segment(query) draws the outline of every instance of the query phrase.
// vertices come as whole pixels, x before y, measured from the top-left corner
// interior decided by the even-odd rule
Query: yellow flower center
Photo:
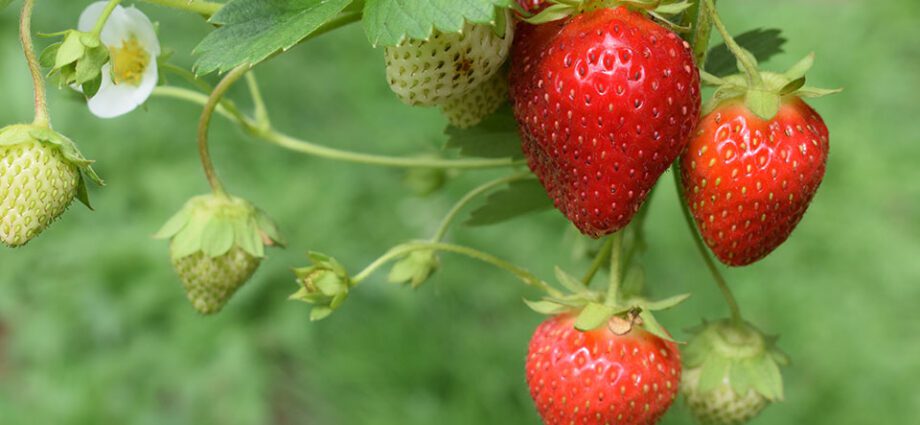
[[[124,41],[121,47],[110,47],[110,53],[112,65],[113,81],[116,85],[124,83],[130,84],[136,86],[140,85],[144,72],[149,64],[150,60],[150,56],[142,47],[134,36],[129,39]]]

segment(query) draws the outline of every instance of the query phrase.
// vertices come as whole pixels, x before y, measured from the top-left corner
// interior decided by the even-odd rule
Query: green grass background
[[[519,300],[536,294],[503,272],[449,254],[435,278],[417,292],[388,285],[381,274],[362,285],[332,319],[310,324],[306,305],[285,300],[296,288],[288,268],[305,264],[304,252],[314,249],[334,255],[354,271],[395,243],[429,234],[454,199],[495,172],[472,172],[450,181],[445,190],[427,198],[414,197],[404,185],[402,172],[333,162],[297,155],[249,138],[219,118],[212,132],[214,159],[229,189],[273,214],[291,243],[287,251],[276,250],[219,317],[201,318],[190,308],[169,264],[166,244],[149,237],[187,198],[207,191],[193,143],[199,107],[155,98],[142,110],[112,121],[96,120],[81,103],[60,92],[51,92],[55,127],[75,139],[109,185],[91,190],[96,212],[76,206],[47,232],[21,250],[0,249],[0,424],[344,424],[539,424],[526,391],[522,367],[529,335],[542,318],[528,311]],[[782,69],[814,50],[819,60],[809,79],[813,85],[847,88],[842,94],[814,101],[832,131],[829,173],[805,219],[789,242],[767,259],[751,267],[726,271],[749,319],[782,336],[781,345],[795,361],[785,372],[787,401],[766,411],[754,424],[912,424],[920,415],[920,309],[920,102],[920,3],[914,0],[869,2],[853,0],[739,0],[722,4],[725,21],[737,32],[763,26],[782,28],[790,39],[786,54],[768,65]],[[395,154],[439,151],[445,122],[436,111],[401,106],[385,85],[381,51],[370,49],[359,26],[320,38],[258,68],[276,127],[319,143],[351,150]],[[727,313],[682,223],[670,178],[667,174],[648,220],[650,248],[645,258],[653,296],[692,292],[692,299],[660,318],[679,337],[702,318],[716,319]],[[490,228],[458,228],[450,238],[506,257],[549,279],[555,263],[580,273],[588,260],[572,258],[571,230],[559,215],[551,211]],[[0,123],[14,123],[31,119],[30,86],[16,41],[15,10],[0,13]],[[174,62],[191,65],[191,48],[209,29],[199,18],[143,4],[160,26],[162,44],[177,51]],[[34,29],[50,33],[73,25],[86,1],[39,1]],[[672,425],[692,423],[682,403],[677,403],[662,423]],[[233,93],[245,105],[244,92]]]

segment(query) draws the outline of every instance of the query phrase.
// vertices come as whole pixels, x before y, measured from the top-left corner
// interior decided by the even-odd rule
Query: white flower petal
[[[139,86],[127,84],[115,85],[111,78],[111,65],[107,64],[102,68],[103,76],[99,91],[88,102],[89,109],[95,115],[101,118],[114,118],[131,112],[147,101],[158,83],[158,70],[155,63],[146,69]]]
[[[107,1],[100,1],[91,4],[85,8],[80,17],[79,17],[77,29],[83,32],[88,32],[92,30],[99,17],[100,17],[107,4]]]
[[[151,54],[151,57],[156,58],[161,53],[160,44],[153,24],[146,15],[136,8],[132,6],[124,9],[126,21],[130,24],[130,34],[134,36],[145,50]]]

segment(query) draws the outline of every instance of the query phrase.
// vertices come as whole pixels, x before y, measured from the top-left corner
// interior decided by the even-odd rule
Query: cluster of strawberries
[[[802,217],[823,178],[828,152],[828,131],[820,116],[800,98],[824,94],[802,86],[811,57],[781,75],[744,68],[747,74],[723,79],[704,74],[707,81],[720,87],[706,109],[701,108],[701,74],[689,44],[657,20],[638,2],[547,2],[543,0],[517,0],[531,17],[501,32],[470,28],[460,34],[438,34],[430,40],[408,42],[387,52],[390,86],[409,104],[440,105],[455,126],[473,126],[510,98],[528,163],[560,211],[584,234],[597,239],[620,231],[630,223],[663,173],[676,162],[680,171],[682,191],[705,243],[724,264],[740,267],[761,260],[785,241]],[[636,326],[607,326],[584,332],[575,329],[576,313],[564,312],[541,324],[533,337],[527,361],[527,379],[538,410],[546,424],[654,424],[668,410],[682,385],[692,411],[705,424],[743,424],[771,402],[781,399],[781,378],[776,367],[786,361],[759,331],[746,324],[719,322],[707,327],[690,344],[685,364],[690,368],[681,382],[681,356],[675,343]],[[499,67],[507,55],[510,65],[506,75]]]

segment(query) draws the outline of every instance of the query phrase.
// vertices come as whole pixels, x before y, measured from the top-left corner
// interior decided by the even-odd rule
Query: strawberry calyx
[[[310,321],[318,321],[326,318],[341,306],[348,297],[351,288],[356,284],[343,266],[334,258],[318,252],[311,252],[307,254],[312,264],[306,267],[294,269],[297,281],[300,286],[299,290],[290,296],[289,299],[300,301],[313,305],[310,315]]]
[[[788,357],[776,347],[777,337],[766,335],[748,322],[736,323],[728,318],[710,323],[706,323],[694,330],[694,335],[683,350],[685,369],[700,369],[700,379],[694,391],[705,394],[716,390],[726,382],[737,395],[743,396],[753,391],[772,402],[781,401],[783,397],[783,387],[780,367],[789,364]]]
[[[632,10],[652,16],[674,28],[681,28],[664,17],[677,15],[689,8],[693,3],[688,0],[548,0],[549,6],[533,16],[524,19],[525,22],[536,25],[564,19],[579,14],[605,8],[627,7]]]
[[[626,298],[610,297],[607,292],[601,292],[592,290],[566,272],[556,267],[556,277],[559,282],[570,293],[559,296],[547,296],[538,301],[525,300],[526,305],[538,313],[548,315],[570,314],[576,316],[575,328],[583,333],[606,326],[614,334],[625,335],[637,327],[641,328],[654,335],[665,340],[675,342],[668,332],[663,328],[654,316],[653,312],[673,308],[688,298],[689,294],[680,295],[661,300],[651,301],[639,296],[631,296]]]
[[[760,117],[766,120],[772,119],[778,113],[783,97],[815,98],[838,93],[842,89],[826,89],[806,86],[806,73],[813,67],[815,55],[811,53],[783,73],[763,72],[756,69],[742,73],[722,78],[701,71],[701,77],[704,84],[717,87],[716,91],[705,107],[704,114],[711,112],[724,102],[735,99],[744,99],[746,107]],[[748,60],[756,67],[756,60],[749,52],[745,51]],[[744,71],[745,67],[739,64],[739,68]],[[756,76],[752,76],[750,72],[756,72]]]
[[[85,182],[86,178],[103,187],[104,183],[91,166],[94,161],[89,160],[84,157],[72,140],[46,125],[26,124],[13,124],[0,129],[0,146],[11,146],[23,144],[38,143],[59,150],[65,159],[78,168],[80,177],[78,182],[76,198],[92,210]]]
[[[192,198],[155,234],[154,239],[171,239],[170,251],[174,261],[200,252],[212,258],[223,256],[236,247],[257,258],[265,257],[264,246],[284,245],[284,241],[272,219],[265,213],[243,199],[221,194],[209,194]]]

